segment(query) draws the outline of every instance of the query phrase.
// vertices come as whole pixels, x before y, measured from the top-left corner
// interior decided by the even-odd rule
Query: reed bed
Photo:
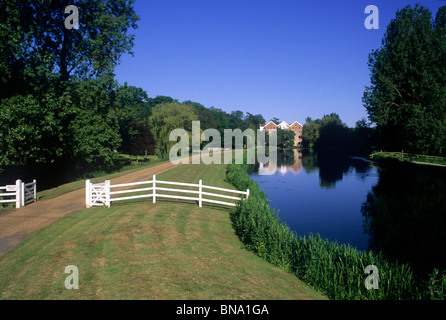
[[[416,279],[412,270],[409,265],[387,260],[379,253],[368,251],[360,251],[351,246],[323,239],[319,235],[299,236],[288,227],[285,222],[281,220],[275,209],[270,207],[269,202],[264,191],[260,189],[257,183],[251,179],[247,173],[247,165],[230,164],[227,169],[226,180],[239,189],[250,189],[250,196],[248,200],[243,202],[231,212],[231,219],[236,233],[243,243],[245,247],[271,263],[293,273],[299,278],[334,300],[409,300],[420,299],[424,300],[439,299],[444,300],[446,296],[446,273],[435,270],[423,281]],[[378,289],[367,289],[365,285],[366,278],[370,275],[364,271],[369,264],[377,267],[379,271]]]

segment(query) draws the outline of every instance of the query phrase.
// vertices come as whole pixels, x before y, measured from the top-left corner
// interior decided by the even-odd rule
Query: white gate
[[[36,202],[36,180],[32,180],[34,181],[30,183],[22,183],[21,198],[21,206],[25,206],[31,203]]]
[[[33,202],[37,202],[36,191],[36,184],[37,186],[36,180],[30,183],[24,183],[20,180],[16,180],[16,184],[12,185],[0,186],[0,203],[15,203],[15,207],[17,208],[23,207]]]
[[[108,180],[104,183],[92,184],[90,180],[86,180],[86,207],[100,206],[104,205],[108,207],[110,206],[110,181]]]

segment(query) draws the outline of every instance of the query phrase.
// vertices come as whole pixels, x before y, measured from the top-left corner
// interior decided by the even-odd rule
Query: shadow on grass
[[[159,203],[176,204],[182,204],[195,205],[199,209],[203,209],[207,208],[226,212],[230,211],[233,207],[217,204],[203,202],[203,207],[199,208],[198,200],[171,199],[165,198],[156,198],[156,204],[153,204],[151,197],[149,200],[133,199],[135,200],[126,200],[122,201],[112,204],[112,207],[125,207],[130,205],[137,204],[145,203],[149,206],[150,205],[155,205]]]

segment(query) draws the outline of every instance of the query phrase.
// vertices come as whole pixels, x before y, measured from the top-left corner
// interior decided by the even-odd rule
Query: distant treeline
[[[322,116],[322,119],[312,119],[308,117],[303,127],[303,147],[314,150],[319,153],[325,153],[342,155],[343,154],[363,156],[367,156],[376,146],[376,130],[364,119],[357,121],[355,128],[350,128],[340,119],[339,115],[335,113]]]

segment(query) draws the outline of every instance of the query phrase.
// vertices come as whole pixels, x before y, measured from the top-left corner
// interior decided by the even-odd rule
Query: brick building
[[[284,121],[283,121],[279,124],[277,124],[272,121],[271,121],[266,124],[261,124],[260,127],[260,131],[261,131],[265,130],[268,134],[271,130],[289,130],[294,132],[295,134],[294,146],[296,147],[301,146],[302,142],[302,133],[303,127],[300,123],[296,121],[291,124],[289,124]]]

